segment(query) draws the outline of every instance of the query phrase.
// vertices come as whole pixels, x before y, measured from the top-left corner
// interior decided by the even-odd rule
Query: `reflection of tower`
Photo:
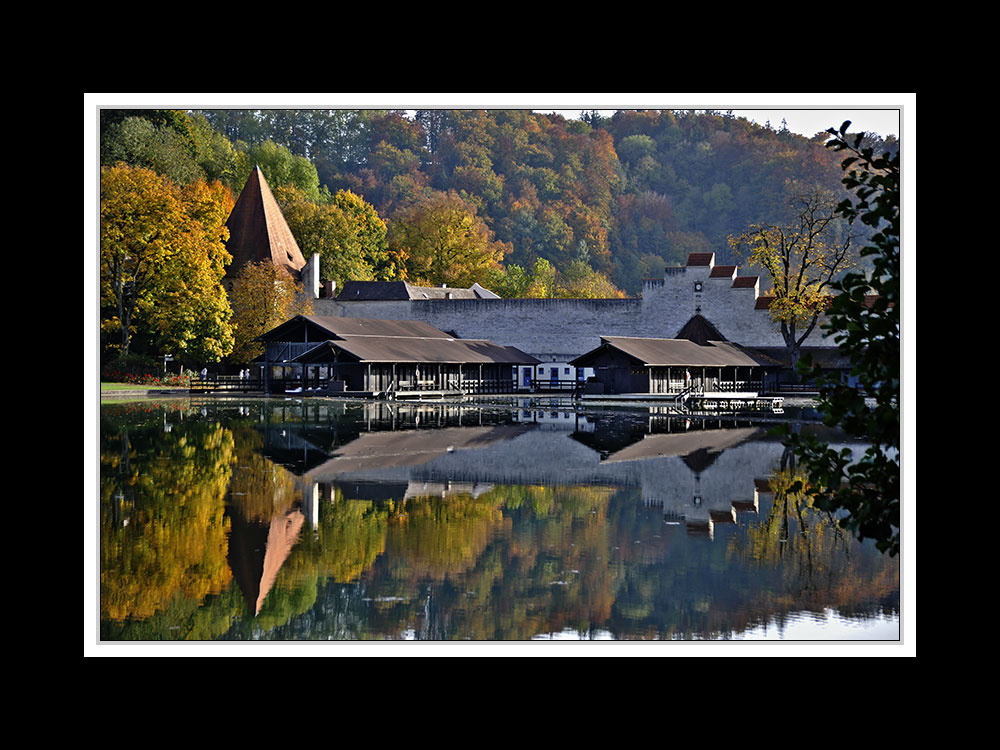
[[[233,514],[229,546],[228,561],[237,583],[255,615],[259,613],[282,565],[297,541],[306,517],[299,509],[277,514],[266,523],[243,518],[239,513]]]

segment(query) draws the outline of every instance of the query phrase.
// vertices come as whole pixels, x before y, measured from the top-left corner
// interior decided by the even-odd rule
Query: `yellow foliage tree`
[[[461,287],[468,287],[484,278],[489,270],[497,267],[505,254],[512,249],[509,244],[495,240],[492,231],[477,214],[475,208],[454,192],[438,193],[402,211],[393,219],[389,231],[389,245],[405,256],[406,277],[418,283],[433,285],[444,284]]]
[[[267,261],[245,265],[236,276],[230,290],[229,299],[233,314],[234,345],[231,360],[238,363],[248,362],[263,352],[263,346],[256,341],[257,337],[297,314],[309,314],[313,311],[312,299],[302,293],[301,288],[286,270]]]
[[[219,183],[195,182],[182,187],[148,169],[121,164],[101,169],[100,248],[102,329],[119,331],[118,353],[126,357],[137,329],[160,350],[202,361],[218,361],[232,350],[230,311],[221,282],[230,258],[224,243],[229,234],[224,224],[234,204],[229,191]]]
[[[814,330],[830,298],[828,286],[839,276],[858,265],[858,258],[853,246],[853,236],[848,232],[840,233],[833,199],[821,190],[801,191],[789,201],[794,211],[794,219],[785,225],[763,223],[751,225],[744,233],[729,237],[729,246],[752,265],[766,270],[771,287],[767,295],[774,296],[769,308],[772,319],[782,334],[794,369],[802,344]]]
[[[101,474],[115,479],[102,481],[101,572],[101,618],[117,621],[146,619],[170,606],[178,597],[201,602],[207,595],[221,592],[232,580],[227,558],[229,525],[224,502],[236,454],[232,433],[218,424],[193,423],[188,429],[162,433],[142,453],[132,454],[125,429],[118,438],[124,445],[116,446],[112,438],[102,435]]]

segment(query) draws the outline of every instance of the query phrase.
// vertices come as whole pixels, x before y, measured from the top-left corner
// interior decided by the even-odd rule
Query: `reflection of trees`
[[[629,538],[653,540],[652,529],[640,530],[641,514],[633,507],[622,505],[608,522],[617,530],[623,571],[608,628],[619,638],[723,638],[784,616],[805,611],[822,612],[832,606],[846,615],[872,614],[894,608],[893,602],[898,595],[898,566],[882,558],[872,546],[862,546],[843,534],[833,517],[812,507],[803,493],[794,491],[799,475],[792,466],[784,465],[769,479],[773,502],[761,501],[761,517],[743,518],[722,543],[708,543],[685,536],[682,530],[671,537],[668,531],[661,545],[643,544],[626,553]]]
[[[166,412],[173,425],[168,432],[163,412],[115,423],[102,413],[102,637],[123,639],[390,638],[406,635],[432,639],[518,640],[565,630],[585,635],[604,630],[620,638],[723,637],[787,613],[836,606],[842,613],[863,616],[898,597],[898,567],[842,533],[832,517],[811,507],[806,496],[794,490],[795,467],[784,466],[770,479],[774,500],[760,503],[760,516],[730,527],[713,542],[687,536],[682,527],[664,525],[662,511],[643,505],[636,490],[589,486],[496,486],[486,492],[402,497],[398,488],[359,499],[345,496],[341,483],[322,489],[315,527],[308,521],[312,490],[285,467],[265,457],[269,449],[253,420],[231,420],[227,430],[198,413]],[[285,542],[266,577],[263,552],[239,573],[233,552],[240,544],[247,557],[280,538]],[[243,570],[251,570],[259,588],[247,594]],[[284,532],[272,535],[275,522]]]
[[[844,612],[870,614],[880,609],[882,601],[889,600],[899,588],[899,567],[893,561],[881,560],[870,545],[859,545],[844,534],[834,515],[813,507],[807,479],[801,470],[784,462],[769,478],[769,489],[774,495],[769,511],[760,523],[751,526],[741,538],[734,538],[729,546],[732,557],[744,563],[750,574],[768,579],[768,585],[748,588],[748,613],[759,613],[743,626],[729,625],[729,630],[738,630],[785,613],[803,611],[823,612],[826,608],[837,608]]]
[[[394,513],[387,540],[388,555],[392,560],[392,577],[399,579],[417,580],[426,579],[439,581],[449,576],[460,576],[474,565],[486,546],[507,527],[498,500],[489,493],[478,498],[466,493],[457,493],[442,497],[430,496],[410,498]]]
[[[844,537],[832,515],[815,510],[803,489],[794,490],[805,479],[801,472],[784,469],[773,472],[769,480],[769,489],[775,495],[769,511],[762,522],[751,527],[741,545],[740,555],[760,565],[776,566],[780,563],[790,578],[801,581],[807,589],[814,585],[812,582],[825,566],[819,564],[838,552],[848,553]]]
[[[226,559],[228,525],[224,516],[224,499],[232,468],[234,445],[232,433],[216,422],[180,422],[167,431],[158,425],[132,430],[101,425],[101,620],[143,619],[172,606],[185,606],[176,600],[200,603],[207,595],[221,592],[229,584],[230,574]]]
[[[477,498],[457,495],[446,498],[413,498],[395,518],[385,560],[363,577],[374,603],[370,624],[374,632],[392,634],[410,630],[421,637],[434,639],[513,640],[570,627],[584,632],[607,618],[615,587],[607,563],[606,509],[613,490],[597,487],[499,486]]]

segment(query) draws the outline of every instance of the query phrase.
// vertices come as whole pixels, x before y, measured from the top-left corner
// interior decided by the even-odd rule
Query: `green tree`
[[[340,190],[328,203],[311,201],[303,191],[292,185],[274,187],[273,193],[292,232],[305,255],[319,254],[321,273],[324,279],[337,281],[338,285],[348,280],[387,280],[402,277],[402,261],[397,253],[390,252],[387,240],[387,227],[373,207],[354,193]]]
[[[317,170],[307,158],[294,155],[287,147],[279,145],[270,140],[251,147],[246,150],[251,162],[260,167],[272,189],[279,186],[290,185],[302,191],[309,200],[319,202],[322,198]]]
[[[100,147],[102,165],[110,166],[122,162],[130,165],[146,167],[180,184],[184,184],[203,177],[204,173],[193,155],[190,141],[172,128],[162,125],[157,125],[149,119],[141,117],[128,117],[106,127],[102,135]]]
[[[341,190],[334,195],[332,204],[347,217],[353,234],[357,239],[363,256],[372,270],[372,278],[376,280],[393,280],[401,277],[404,269],[402,258],[396,253],[390,251],[387,238],[389,228],[372,205],[351,191]]]
[[[559,276],[559,281],[556,296],[568,298],[589,299],[621,298],[626,296],[613,285],[605,275],[593,269],[582,260],[571,261]]]
[[[846,121],[838,131],[830,128],[829,148],[850,153],[841,163],[844,170],[851,169],[842,181],[855,196],[838,204],[837,212],[851,222],[859,221],[876,231],[860,255],[872,261],[872,274],[851,273],[831,286],[837,293],[827,311],[828,321],[823,327],[831,332],[841,353],[850,359],[850,374],[857,384],[821,372],[804,357],[800,370],[820,383],[819,409],[827,425],[840,427],[847,435],[865,439],[871,444],[861,460],[851,463],[849,450],[838,452],[813,437],[791,435],[789,441],[809,472],[816,508],[847,513],[840,522],[860,539],[873,538],[881,551],[896,555],[900,548],[900,492],[899,479],[900,441],[899,208],[900,204],[899,153],[875,154],[872,146],[862,146],[862,135],[848,135]]]
[[[196,146],[195,159],[203,172],[205,180],[212,181],[218,180],[228,187],[234,195],[238,195],[251,168],[249,157],[237,151],[230,140],[214,129],[203,114],[195,114],[190,117],[191,131]]]

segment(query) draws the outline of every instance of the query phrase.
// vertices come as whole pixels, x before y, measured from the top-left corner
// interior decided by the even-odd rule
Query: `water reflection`
[[[511,403],[482,408],[465,405],[363,403],[320,399],[146,403],[101,407],[101,638],[106,640],[397,639],[522,640],[570,635],[581,638],[658,639],[739,638],[803,616],[830,613],[854,621],[886,616],[898,624],[899,562],[843,534],[835,519],[810,507],[805,496],[788,491],[799,474],[762,415],[693,417],[654,408],[573,410],[561,404]]]

